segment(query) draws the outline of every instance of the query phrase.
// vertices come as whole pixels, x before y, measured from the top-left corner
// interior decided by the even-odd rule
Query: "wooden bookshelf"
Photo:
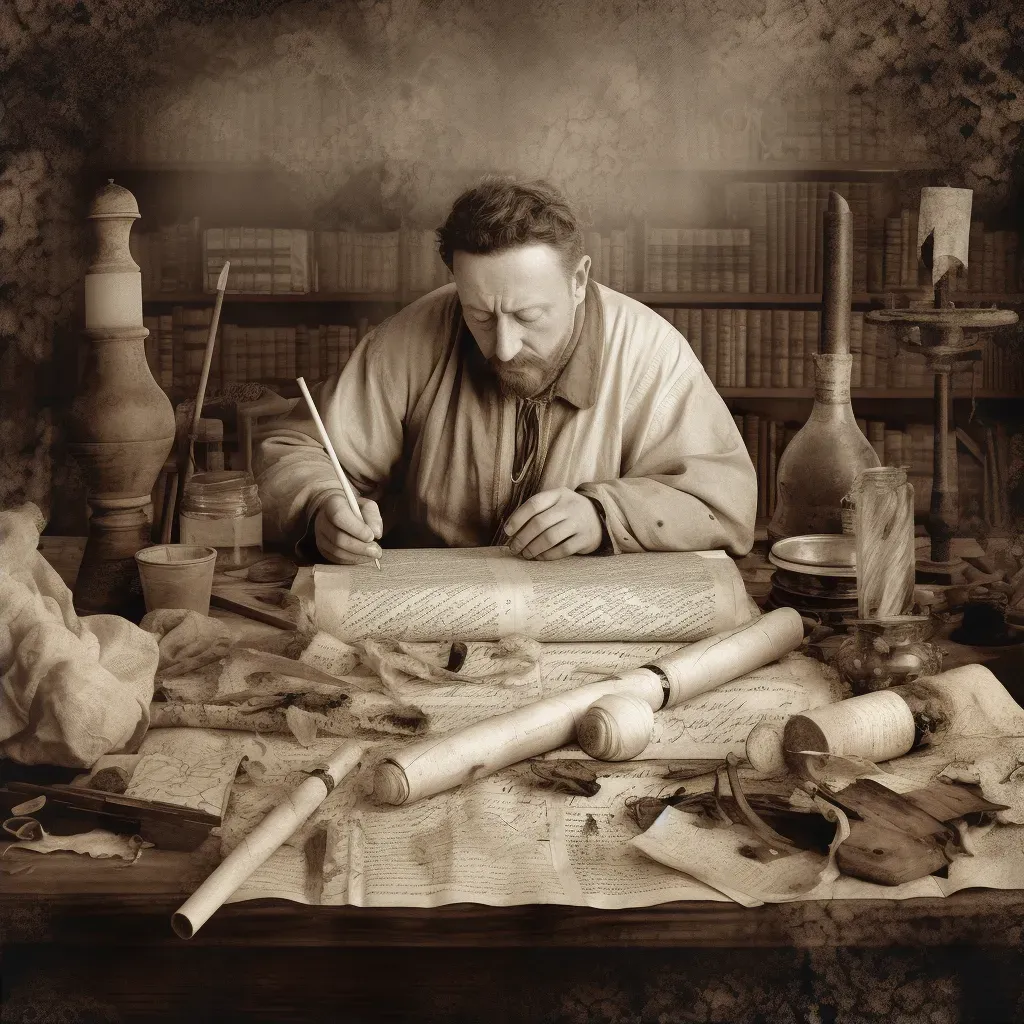
[[[896,160],[795,162],[791,161],[756,160],[735,162],[705,162],[681,165],[654,166],[645,173],[653,175],[705,175],[753,175],[757,174],[780,175],[848,175],[869,174],[888,175],[937,172],[944,170],[942,165],[929,162],[901,162]],[[245,175],[288,172],[284,165],[271,161],[121,161],[115,164],[105,164],[99,160],[90,162],[89,171],[110,176],[120,174],[143,174],[166,173]]]
[[[814,396],[814,388],[747,388],[721,387],[716,389],[724,399],[790,399],[811,400]],[[934,396],[933,388],[889,388],[879,387],[877,388],[851,388],[851,396],[854,401],[865,400],[932,400]],[[958,389],[950,396],[955,400],[1004,400],[1019,399],[1021,395],[1011,392],[977,388],[973,394],[969,390]]]
[[[821,305],[821,294],[773,294],[746,292],[706,292],[702,293],[631,293],[630,297],[649,306],[695,305],[706,306],[794,306]],[[226,293],[224,304],[261,303],[407,303],[427,293],[310,292],[306,293]],[[168,292],[147,294],[142,301],[150,305],[188,305],[212,303],[216,297],[214,293],[190,292],[186,293]],[[955,304],[997,303],[1007,305],[1024,304],[1024,294],[1007,294],[956,292],[951,296]],[[887,293],[862,293],[851,296],[854,305],[868,305],[885,302]]]
[[[304,304],[327,303],[360,303],[403,304],[409,302],[425,292],[406,295],[391,292],[383,293],[347,292],[342,293],[324,292],[303,293],[226,293],[223,301],[225,306],[251,303]],[[182,293],[168,292],[144,296],[143,301],[145,305],[183,305],[212,304],[215,300],[215,293]]]
[[[742,176],[792,176],[797,178],[815,176],[855,177],[867,175],[894,175],[916,173],[936,173],[944,170],[941,165],[928,162],[901,162],[892,160],[844,162],[839,161],[799,162],[763,160],[757,161],[722,163],[705,163],[680,166],[654,167],[647,172],[653,175],[690,175],[713,174],[733,177]]]

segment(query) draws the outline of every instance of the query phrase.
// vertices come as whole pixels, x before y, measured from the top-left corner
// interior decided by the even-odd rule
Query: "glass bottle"
[[[214,547],[217,551],[216,571],[247,567],[262,556],[262,507],[252,473],[248,471],[221,471],[195,474],[186,486],[181,506],[179,523],[181,543]]]
[[[858,613],[860,620],[880,620],[909,615],[913,605],[915,574],[914,491],[904,467],[880,467],[863,471],[856,486],[856,528]]]
[[[824,264],[820,353],[815,355],[815,399],[809,418],[784,451],[778,465],[776,510],[767,530],[772,542],[792,536],[843,532],[843,503],[863,470],[880,466],[876,451],[857,426],[851,402],[850,388],[852,365],[849,332],[852,285],[852,220],[848,204],[837,192],[832,191],[824,218],[823,242]]]

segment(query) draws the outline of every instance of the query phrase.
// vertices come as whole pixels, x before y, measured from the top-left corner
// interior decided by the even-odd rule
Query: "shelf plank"
[[[650,174],[722,174],[739,175],[748,174],[797,175],[820,174],[836,175],[853,174],[892,174],[941,171],[945,168],[940,164],[928,161],[922,162],[887,160],[849,162],[835,161],[820,161],[800,162],[781,160],[727,161],[713,161],[677,166],[658,166],[651,169]]]
[[[765,305],[778,306],[821,305],[821,294],[795,295],[724,292],[701,293],[631,293],[630,297],[650,306],[678,304],[697,305]],[[409,303],[424,293],[309,292],[305,293],[265,294],[259,293],[226,293],[224,304],[259,303],[380,303],[384,304]],[[169,292],[147,294],[143,300],[147,305],[190,304],[212,303],[215,297],[214,293],[184,293]],[[883,295],[856,294],[852,301],[857,304],[868,304],[882,301]]]
[[[940,171],[944,169],[942,165],[930,162],[902,162],[895,160],[861,161],[855,163],[832,161],[800,162],[764,160],[760,161],[706,162],[675,166],[662,166],[651,168],[649,174],[727,174],[736,175],[765,173],[774,175],[785,174],[891,174]],[[120,161],[116,159],[105,163],[95,159],[89,167],[112,174],[123,173],[262,173],[285,170],[282,166],[273,162],[224,161]]]
[[[746,388],[722,387],[717,389],[720,395],[726,399],[747,399],[754,398],[811,400],[814,396],[814,388]],[[856,388],[851,390],[852,400],[932,400],[934,396],[933,388],[879,388]],[[974,399],[997,400],[1017,399],[1021,396],[1013,392],[978,388],[973,395]],[[957,390],[951,396],[957,400],[969,400],[973,397],[969,390]]]
[[[821,294],[794,294],[738,292],[669,293],[629,292],[634,299],[650,306],[687,305],[782,306],[821,305]],[[405,304],[427,293],[361,292],[312,292],[308,293],[226,293],[225,304],[258,303],[354,303]],[[213,293],[191,292],[148,293],[142,300],[147,305],[193,304],[212,303],[215,297]],[[1024,294],[956,293],[953,299],[961,305],[980,303],[1024,304]],[[853,304],[864,305],[884,302],[885,293],[856,293],[852,297]]]
[[[746,388],[722,387],[716,389],[722,398],[727,400],[746,399],[783,399],[809,401],[814,398],[814,390],[810,388]],[[933,400],[933,392],[930,388],[858,388],[851,391],[853,401]],[[300,394],[293,378],[260,378],[255,382],[275,387],[286,397],[295,397]],[[1019,400],[1021,396],[1014,392],[989,389],[977,389],[972,398],[979,400]],[[180,394],[184,397],[194,394],[194,390],[178,386],[164,389],[168,394],[175,395]],[[954,400],[962,401],[972,399],[971,391],[959,390],[952,394]]]
[[[275,294],[253,293],[225,293],[224,305],[255,303],[274,303],[278,304],[307,303],[365,303],[402,304],[410,302],[424,293],[398,294],[392,292],[382,293],[346,292],[342,293],[324,292],[282,293]],[[213,304],[216,293],[186,293],[168,292],[164,293],[154,293],[144,296],[143,303],[147,305],[172,305]]]

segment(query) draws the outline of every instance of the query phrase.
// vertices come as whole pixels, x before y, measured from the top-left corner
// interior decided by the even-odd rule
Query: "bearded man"
[[[756,506],[755,471],[730,413],[681,334],[644,304],[590,280],[581,227],[564,197],[548,184],[489,177],[458,197],[438,235],[440,254],[455,280],[403,308],[364,337],[341,373],[310,389],[341,463],[358,495],[362,522],[351,511],[303,402],[286,418],[264,427],[255,460],[267,539],[293,545],[300,555],[354,564],[381,556],[380,541],[390,546],[483,546],[503,542],[524,559],[555,559],[575,554],[723,549],[740,556],[752,547]]]

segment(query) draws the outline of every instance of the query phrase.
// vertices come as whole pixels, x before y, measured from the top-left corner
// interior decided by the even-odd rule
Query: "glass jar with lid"
[[[179,521],[181,543],[208,546],[217,549],[216,570],[221,571],[246,567],[262,557],[262,510],[257,487],[251,472],[230,470],[195,474],[185,487]]]

